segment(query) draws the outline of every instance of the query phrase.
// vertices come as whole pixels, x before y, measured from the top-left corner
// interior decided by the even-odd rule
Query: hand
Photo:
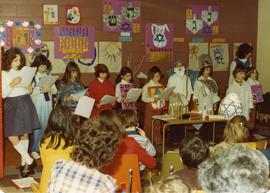
[[[74,100],[74,97],[70,95],[71,96],[66,96],[64,97],[64,101],[67,101],[65,102],[70,101]]]
[[[171,96],[174,97],[176,97],[178,95],[174,92],[172,92]]]
[[[31,85],[29,85],[25,88],[28,90],[28,93],[31,93],[33,89]]]
[[[196,105],[199,105],[199,103],[198,99],[195,99],[193,100]]]
[[[136,128],[137,131],[141,136],[146,137],[145,133],[142,129],[138,128]]]
[[[101,106],[100,103],[97,103],[96,106],[99,110]]]
[[[45,87],[46,91],[46,92],[50,93],[51,91],[51,87]]]
[[[42,93],[46,93],[47,92],[47,88],[45,87],[41,87],[41,91]]]
[[[14,78],[13,79],[10,83],[9,86],[13,88],[14,87],[20,83],[22,79],[20,76],[18,76]]]
[[[125,100],[124,98],[122,103],[127,104],[128,103],[128,99],[125,98]]]

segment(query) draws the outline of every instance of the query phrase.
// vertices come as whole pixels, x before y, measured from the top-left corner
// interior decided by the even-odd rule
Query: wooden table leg
[[[212,140],[214,143],[215,139],[215,122],[213,122],[213,136]]]

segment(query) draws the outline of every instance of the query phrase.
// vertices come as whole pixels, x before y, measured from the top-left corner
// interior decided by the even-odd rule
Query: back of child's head
[[[138,125],[138,119],[137,114],[134,110],[128,109],[126,109],[119,112],[119,117],[125,129],[126,128],[133,127],[137,127]]]
[[[50,138],[50,142],[48,143],[47,148],[51,148],[56,149],[61,145],[61,139],[62,141],[63,139],[64,143],[63,149],[64,149],[72,145],[73,145],[74,139],[74,135],[75,135],[73,126],[71,120],[72,113],[70,109],[66,106],[60,105],[58,105],[51,111],[46,129],[45,130],[44,135],[40,143],[44,143],[46,139]]]
[[[179,150],[179,153],[183,161],[184,165],[185,165],[189,168],[197,168],[199,164],[209,157],[209,148],[207,144],[198,136],[188,136],[190,137],[185,137],[181,142]]]
[[[77,162],[81,163],[89,168],[95,168],[99,169],[104,167],[110,163],[113,159],[115,154],[116,149],[122,138],[122,132],[120,132],[123,126],[120,121],[115,118],[111,119],[109,117],[115,115],[109,115],[109,111],[108,114],[95,117],[96,118],[86,120],[80,128],[77,133],[75,140],[74,150],[71,154],[72,159]]]
[[[149,192],[152,193],[191,193],[191,189],[176,175],[172,175],[165,179],[162,179],[155,184],[151,187]]]
[[[41,54],[40,54],[36,56],[32,64],[30,65],[33,67],[37,67],[37,68],[42,65],[46,65],[48,70],[50,70],[52,66],[51,67],[51,63],[50,61],[45,55]]]
[[[11,47],[11,48],[7,50],[2,53],[3,58],[2,59],[2,70],[7,71],[9,71],[11,69],[11,65],[13,61],[16,57],[18,54],[20,57],[20,65],[18,69],[19,71],[24,65],[25,67],[26,61],[24,53],[18,48],[16,47]]]
[[[245,74],[246,70],[245,67],[241,64],[237,64],[234,70],[233,71],[233,75],[235,79],[236,77],[236,75],[240,72],[244,72]]]
[[[129,67],[125,66],[123,67],[122,67],[118,75],[117,76],[116,80],[116,84],[120,83],[122,79],[122,75],[123,76],[127,74],[130,73],[132,77],[133,73],[132,71]],[[131,78],[130,82],[133,82],[133,79]]]

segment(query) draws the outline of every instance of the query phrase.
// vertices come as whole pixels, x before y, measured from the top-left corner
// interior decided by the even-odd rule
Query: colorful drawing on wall
[[[33,21],[10,21],[12,20],[6,21],[6,22],[2,20],[0,26],[0,45],[4,47],[4,48],[15,47],[19,47],[26,55],[26,53],[30,53],[30,54],[36,50],[34,49],[38,49],[42,46],[40,28],[41,30],[41,26],[40,24]]]
[[[146,24],[145,33],[146,56],[146,60],[149,62],[164,62],[164,61],[168,62],[172,61],[173,57],[173,25],[171,24]]]
[[[228,69],[229,58],[228,51],[229,50],[228,45],[227,43],[210,43],[210,56],[212,60],[213,64],[213,71],[227,71]]]
[[[122,66],[122,43],[120,42],[99,42],[99,57],[98,62],[101,63],[106,64],[109,69],[110,72],[119,72]]]
[[[189,69],[195,71],[199,71],[201,67],[200,67],[198,59],[200,55],[204,54],[208,54],[208,43],[189,43]]]
[[[43,5],[43,19],[44,25],[57,25],[58,23],[58,5]]]
[[[137,33],[141,31],[141,4],[139,1],[135,1],[131,2],[132,1],[125,2],[127,1],[111,0],[103,0],[103,31],[108,32],[132,32]]]
[[[262,89],[260,84],[255,85],[251,86],[252,93],[253,97],[253,100],[254,104],[255,104],[259,103],[264,102],[263,94]]]
[[[219,33],[219,8],[218,6],[206,5],[188,5],[186,9],[186,33],[189,34],[208,34],[215,35]]]
[[[80,25],[81,23],[81,17],[82,19],[81,13],[81,9],[79,5],[68,5],[70,4],[66,5],[66,24],[69,25]]]
[[[52,64],[52,73],[64,73],[66,66],[66,61],[62,59],[55,58],[54,53],[54,41],[43,41],[43,44],[42,53],[48,57]],[[74,60],[78,65],[82,73],[87,73],[94,72],[94,67],[97,63],[98,65],[98,42],[95,42],[95,47],[97,51],[96,56],[96,58],[93,62],[93,59],[91,58],[80,59],[85,63],[94,63],[90,66],[84,65],[80,63],[77,59]]]
[[[55,27],[54,30],[55,53],[56,58],[68,59],[89,58],[93,58],[94,56],[94,28],[89,26],[63,26],[59,27]]]

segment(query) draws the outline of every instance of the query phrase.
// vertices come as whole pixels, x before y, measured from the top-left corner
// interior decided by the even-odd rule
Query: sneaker
[[[40,159],[40,157],[39,153],[35,152],[32,152],[31,154],[34,159],[36,160]]]

